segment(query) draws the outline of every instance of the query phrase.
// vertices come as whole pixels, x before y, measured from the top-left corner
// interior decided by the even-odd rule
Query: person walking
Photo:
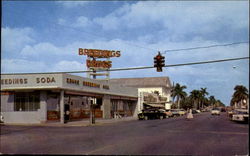
[[[187,119],[189,120],[193,118],[192,109],[189,109],[187,115]]]

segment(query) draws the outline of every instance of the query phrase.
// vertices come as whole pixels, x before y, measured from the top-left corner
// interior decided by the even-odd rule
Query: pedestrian
[[[193,118],[192,109],[189,109],[187,115],[187,119],[189,120]]]

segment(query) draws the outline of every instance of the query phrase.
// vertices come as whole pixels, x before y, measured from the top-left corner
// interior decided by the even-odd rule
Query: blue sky
[[[249,41],[249,1],[243,1],[129,1],[28,1],[3,1],[2,6],[2,36],[1,69],[2,73],[25,72],[38,72],[71,71],[86,70],[85,63],[86,57],[78,55],[78,48],[117,50],[121,50],[121,57],[111,59],[113,68],[139,67],[146,66],[153,66],[153,58],[159,50],[177,49],[245,41]],[[169,76],[172,82],[178,83],[188,86],[186,90],[188,93],[194,89],[206,88],[210,95],[213,95],[227,105],[229,104],[235,85],[245,85],[248,89],[249,83],[249,60],[240,60],[236,61],[210,64],[164,68],[162,72],[158,72],[154,69],[150,69],[131,71],[121,71],[111,72],[111,78],[136,77]],[[192,62],[222,59],[249,56],[249,43],[230,46],[188,51],[170,52],[164,54],[167,65]]]

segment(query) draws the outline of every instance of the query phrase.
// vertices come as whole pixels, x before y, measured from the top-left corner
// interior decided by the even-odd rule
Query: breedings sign
[[[88,57],[97,58],[105,58],[116,57],[120,57],[120,51],[108,50],[89,49],[85,49],[79,48],[79,55],[87,55]],[[93,60],[87,59],[86,62],[87,67],[89,68],[94,67],[95,69],[95,67],[99,68],[97,67],[106,68],[111,68],[112,64],[111,65],[112,61],[98,61],[94,59]]]

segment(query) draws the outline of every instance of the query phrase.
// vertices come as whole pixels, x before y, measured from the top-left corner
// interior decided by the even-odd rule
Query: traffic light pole
[[[163,56],[162,56],[160,52],[157,53],[159,54],[154,57],[154,67],[156,67],[157,72],[162,72],[162,67],[166,66],[165,65],[165,59],[164,61],[165,57]]]

